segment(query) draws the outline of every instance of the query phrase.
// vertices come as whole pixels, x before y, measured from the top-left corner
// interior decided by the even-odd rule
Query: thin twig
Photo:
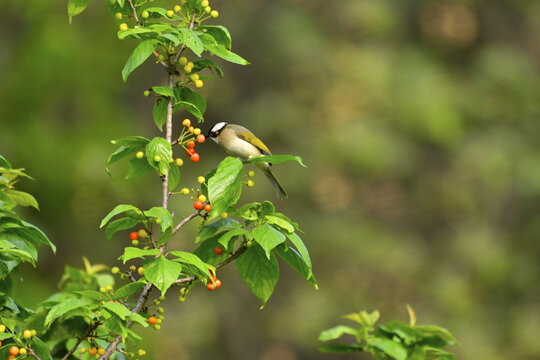
[[[184,283],[188,283],[197,280],[199,277],[195,275],[196,276],[192,276],[184,278],[177,279],[173,284],[174,285],[179,285]]]
[[[178,62],[180,57],[182,53],[185,49],[185,44],[182,44],[182,45],[179,51],[176,55],[174,59],[173,64],[174,66]],[[189,30],[193,30],[196,18],[196,14],[194,13],[190,22],[189,29]]]
[[[32,348],[28,348],[28,353],[34,357],[35,359],[40,360],[42,359],[36,354]]]
[[[77,349],[80,344],[101,324],[97,322],[88,327],[88,328],[82,336],[80,337],[76,343],[61,360],[67,360]]]
[[[133,0],[128,0],[131,8],[132,8],[134,18],[136,21],[137,25],[141,25],[141,24],[138,17],[135,6],[134,5],[132,1]]]
[[[216,265],[215,268],[217,269],[222,267],[228,264],[236,259],[248,249],[246,248],[248,247],[244,246],[240,248],[228,258],[224,261],[221,263]]]
[[[194,218],[198,216],[200,214],[201,210],[197,210],[191,214],[187,217],[185,218],[178,224],[176,226],[173,230],[172,234],[174,234],[182,228],[186,223],[190,221]]]

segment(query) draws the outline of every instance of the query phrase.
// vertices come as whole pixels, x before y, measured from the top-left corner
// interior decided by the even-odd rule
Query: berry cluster
[[[194,162],[199,162],[200,158],[199,154],[195,151],[195,147],[196,143],[204,143],[206,139],[204,135],[200,133],[202,129],[193,127],[190,119],[184,119],[182,123],[183,126],[182,131],[177,141],[178,145],[182,146],[190,158],[190,160]]]
[[[207,288],[208,290],[212,291],[221,286],[222,283],[221,282],[213,272],[210,268],[209,270],[211,274],[212,276],[212,277],[208,279]]]
[[[28,348],[30,347],[32,340],[37,334],[36,330],[32,329],[33,330],[27,329],[17,334],[13,333],[14,336],[11,338],[20,346],[8,344],[9,348],[9,352],[10,356],[6,359],[12,360],[19,356],[22,357],[26,357],[28,354]],[[0,333],[5,333],[7,329],[5,325],[0,325]],[[0,347],[2,346],[2,342],[0,340]]]
[[[148,232],[144,229],[139,229],[141,230],[130,232],[129,237],[131,241],[133,246],[138,246],[140,242],[140,240],[146,242],[150,243],[150,238]]]

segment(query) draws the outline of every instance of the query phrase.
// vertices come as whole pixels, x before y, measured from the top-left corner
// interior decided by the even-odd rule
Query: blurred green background
[[[267,360],[354,359],[358,356],[318,354],[317,333],[340,322],[338,316],[362,309],[380,309],[383,321],[407,319],[405,303],[415,308],[420,323],[434,323],[447,327],[462,343],[455,351],[462,360],[540,359],[540,245],[540,121],[540,2],[536,0],[465,0],[461,1],[397,0],[211,0],[211,6],[221,11],[217,22],[228,27],[233,37],[233,50],[253,62],[247,68],[215,60],[223,66],[226,78],[206,80],[203,92],[209,101],[204,131],[220,120],[248,126],[276,153],[302,155],[309,168],[290,163],[274,167],[276,175],[289,193],[290,198],[275,205],[303,227],[321,289],[316,291],[284,265],[276,291],[263,311],[230,265],[221,272],[222,289],[211,293],[199,285],[185,304],[176,303],[176,293],[171,290],[162,332],[147,331],[142,346],[150,350],[149,359],[256,359]],[[124,84],[119,73],[136,42],[116,40],[118,22],[108,15],[102,1],[96,1],[68,26],[65,1],[3,0],[0,27],[0,153],[36,178],[35,182],[25,181],[18,187],[36,194],[42,211],[25,210],[23,215],[44,230],[59,248],[56,257],[43,248],[38,269],[24,268],[25,282],[16,289],[19,300],[31,306],[55,291],[65,264],[82,267],[81,256],[112,266],[128,241],[125,233],[108,242],[98,226],[102,217],[119,202],[146,208],[160,204],[160,180],[124,181],[125,166],[115,166],[112,179],[103,171],[106,158],[114,149],[109,140],[130,135],[156,136],[157,131],[151,119],[152,101],[141,96],[144,89],[166,81],[161,69],[149,62]],[[196,176],[207,173],[225,154],[212,142],[199,147],[201,163],[188,163],[181,169],[184,186],[196,186]],[[244,201],[273,199],[273,190],[259,172],[254,189],[246,189]],[[191,224],[170,246],[192,250],[196,224]],[[178,215],[191,211],[191,202],[180,196],[171,203]],[[153,4],[171,8],[174,2],[159,0]],[[178,125],[185,115],[178,114],[174,119]]]

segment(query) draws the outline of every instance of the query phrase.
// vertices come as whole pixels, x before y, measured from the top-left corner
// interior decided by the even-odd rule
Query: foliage
[[[353,335],[357,344],[330,343],[320,346],[319,350],[326,353],[367,352],[371,354],[375,360],[393,359],[398,360],[422,360],[426,359],[455,360],[455,355],[442,349],[444,346],[457,344],[455,338],[445,329],[438,326],[430,325],[416,326],[416,317],[412,309],[408,307],[410,318],[409,325],[396,321],[392,321],[384,325],[375,326],[380,315],[377,310],[370,313],[363,311],[346,315],[345,318],[356,323],[358,327],[354,328],[346,325],[339,325],[320,333],[319,341],[330,341],[335,340],[345,335]]]

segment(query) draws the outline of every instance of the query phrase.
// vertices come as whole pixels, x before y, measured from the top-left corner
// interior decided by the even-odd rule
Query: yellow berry
[[[204,9],[204,10],[206,13],[210,13],[211,11],[211,6],[210,8],[209,6]]]
[[[201,184],[205,182],[205,178],[203,176],[199,176],[198,178],[198,182]]]
[[[81,349],[80,347],[80,352],[81,354],[85,354],[87,352],[87,348],[83,347]]]
[[[183,188],[180,192],[185,195],[188,195],[190,192],[191,191],[187,188]]]
[[[207,200],[206,196],[201,194],[201,195],[198,196],[198,200],[202,202],[205,202]]]
[[[221,219],[222,218],[224,219],[228,217],[228,213],[227,212],[223,212],[221,215]]]
[[[113,287],[109,285],[104,287],[106,288],[105,289],[108,291],[112,291],[113,289]]]
[[[161,160],[161,156],[157,155],[154,156],[154,161],[156,162],[160,162]]]
[[[118,12],[116,13],[114,14],[116,15],[114,15],[116,19],[121,20],[123,17],[122,13]]]
[[[201,2],[201,6],[203,7],[207,7],[209,6],[209,2],[208,0],[204,0]]]
[[[181,4],[184,5],[190,0],[181,0]]]
[[[247,185],[249,187],[253,187],[255,184],[253,180],[248,180]]]
[[[194,131],[194,127],[193,126],[189,126],[188,131],[191,133],[195,132]]]
[[[252,170],[251,169],[248,173],[249,178],[250,177],[254,177],[255,176],[255,172]]]
[[[19,351],[19,355],[25,356],[27,355],[27,351],[26,348],[20,348]]]
[[[146,355],[146,351],[142,349],[139,349],[138,351],[138,355],[140,356],[144,356]]]
[[[219,16],[219,12],[216,10],[212,10],[210,13],[211,17],[216,18]]]
[[[143,267],[139,267],[137,270],[138,274],[142,276],[143,274],[144,276],[144,269]]]
[[[188,63],[188,59],[185,57],[180,57],[179,62],[180,65],[184,66]]]
[[[129,269],[129,270],[133,272],[136,271],[136,267],[133,265],[131,265]]]
[[[174,11],[172,10],[167,10],[166,14],[168,18],[169,17],[173,17],[174,15]]]
[[[4,325],[0,325],[0,333],[4,333],[6,329],[6,326]]]
[[[173,157],[172,159],[171,157],[169,160],[169,163],[173,163],[174,161]]]
[[[32,337],[32,334],[30,330],[24,330],[23,335],[24,338],[28,339]]]
[[[192,69],[194,67],[194,63],[193,62],[189,62],[185,65],[188,66]]]
[[[142,17],[145,19],[149,18],[150,15],[148,11],[147,12],[146,10],[142,12]]]
[[[194,131],[194,135],[198,135],[201,134],[201,129],[199,128],[195,128]]]
[[[202,80],[197,80],[195,81],[195,85],[198,89],[199,88],[203,87],[204,84]]]
[[[124,23],[122,23],[122,25],[121,23],[119,27],[120,29],[120,30],[124,31],[128,30],[128,25]]]
[[[32,329],[31,332],[32,336],[36,336],[37,335],[37,331],[34,329]]]
[[[139,237],[144,238],[148,236],[148,234],[146,230],[144,229],[140,229],[138,232]]]
[[[105,287],[100,287],[99,290],[101,293],[106,293],[107,291]]]
[[[111,273],[114,274],[118,274],[120,271],[121,270],[117,267],[113,267],[112,269],[111,267]]]
[[[142,159],[144,156],[144,152],[140,151],[136,153],[136,158],[138,159]]]
[[[183,126],[187,127],[191,126],[191,121],[188,119],[184,119],[182,123],[183,125]]]
[[[174,7],[174,11],[178,13],[181,11],[181,6],[179,5],[175,5]]]
[[[193,81],[199,80],[199,75],[197,74],[192,74],[191,76],[190,74],[190,79]]]
[[[132,240],[132,242],[131,242],[133,246],[138,246],[139,245],[139,241],[137,240]]]
[[[97,354],[101,356],[105,355],[106,351],[104,348],[100,348],[97,350]]]
[[[175,161],[176,165],[178,166],[182,166],[183,164],[183,160],[181,158],[177,158]]]
[[[185,66],[184,67],[184,71],[187,73],[191,73],[192,69],[193,68],[187,65]]]
[[[159,324],[155,324],[154,327],[154,329],[159,331],[161,328],[161,326]]]

